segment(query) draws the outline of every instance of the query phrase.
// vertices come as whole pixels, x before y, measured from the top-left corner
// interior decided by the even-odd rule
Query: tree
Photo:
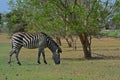
[[[120,19],[120,2],[119,0],[116,4],[117,7],[116,10],[113,15],[112,19],[109,21],[113,24],[116,25],[117,29],[120,29],[120,21],[119,23]]]
[[[100,16],[98,11],[96,10],[100,7],[97,6],[100,6],[99,2],[95,1],[97,0],[90,1],[84,0],[86,1],[71,0],[73,1],[68,0],[64,0],[54,1],[51,0],[51,2],[53,2],[59,9],[58,8],[58,13],[61,13],[58,15],[60,15],[63,21],[65,26],[66,32],[71,32],[72,34],[74,33],[78,35],[79,35],[80,40],[82,44],[85,58],[91,58],[91,35],[95,34],[98,30],[99,29],[98,25],[97,18]],[[62,13],[64,14],[61,14]]]
[[[27,22],[27,26],[25,28],[26,31],[31,32],[35,32],[44,31],[48,33],[49,34],[53,35],[56,33],[63,35],[75,34],[78,35],[82,44],[83,49],[84,53],[84,57],[88,59],[92,57],[91,54],[92,54],[91,49],[91,37],[96,34],[101,30],[101,26],[102,26],[108,22],[108,21],[112,16],[112,15],[118,6],[117,5],[118,0],[111,4],[110,0],[102,1],[104,0],[21,0],[16,0],[18,1],[14,4],[11,2],[15,7],[11,8],[21,13],[22,11],[22,19],[20,19],[26,22]]]
[[[85,58],[91,58],[91,36],[96,34],[101,30],[101,26],[104,24],[105,24],[110,20],[108,19],[112,18],[113,13],[116,9],[118,7],[116,3],[119,1],[117,0],[112,4],[111,4],[110,0],[105,0],[107,1],[103,2],[100,0],[72,0],[73,1],[69,0],[57,0],[52,2],[57,5],[55,6],[58,6],[60,15],[61,15],[61,13],[65,13],[61,16],[63,20],[64,24],[67,29],[68,32],[76,33],[79,37],[82,44]]]
[[[0,31],[1,33],[1,29],[2,19],[2,14],[0,12]]]
[[[6,28],[7,28],[9,33],[11,34],[19,31],[25,31],[25,27],[27,24],[27,22],[23,20],[22,16],[23,18],[23,13],[17,10],[12,10],[11,12],[7,13],[5,17],[6,17],[5,20],[7,24]]]
[[[0,12],[0,25],[2,22],[2,14]]]
[[[101,11],[101,17],[99,21],[100,21],[101,25],[107,29],[109,29],[110,24],[115,25],[116,25],[117,20],[116,22],[115,20],[115,16],[117,16],[120,12],[119,13],[120,7],[120,1],[118,0],[107,0],[104,2],[103,0],[102,4],[103,8]]]

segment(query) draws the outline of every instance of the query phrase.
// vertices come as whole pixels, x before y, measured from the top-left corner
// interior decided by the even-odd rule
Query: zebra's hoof
[[[41,64],[39,60],[38,63],[39,64]]]
[[[18,61],[18,65],[21,65],[20,61],[19,63]]]
[[[12,63],[10,62],[9,60],[8,64]]]
[[[48,64],[46,63],[48,62],[44,61],[45,64]]]

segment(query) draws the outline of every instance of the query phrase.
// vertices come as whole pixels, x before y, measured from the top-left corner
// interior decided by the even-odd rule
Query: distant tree
[[[0,25],[2,22],[2,14],[0,12]]]
[[[103,0],[102,4],[103,8],[101,11],[101,16],[100,21],[101,25],[107,29],[110,29],[108,28],[112,25],[116,25],[116,27],[118,22],[116,21],[119,20],[118,14],[119,16],[120,14],[120,1],[118,0],[107,0],[105,1]]]
[[[116,4],[117,8],[116,6],[116,11],[114,13],[112,18],[110,22],[114,25],[116,25],[117,29],[120,29],[120,2],[119,0]]]
[[[9,33],[11,34],[19,31],[25,31],[25,26],[28,24],[22,19],[23,13],[17,10],[12,10],[11,12],[7,13],[5,17],[6,17],[5,20],[7,24],[6,27],[7,28]]]
[[[0,31],[1,33],[1,29],[2,21],[2,14],[0,12]]]

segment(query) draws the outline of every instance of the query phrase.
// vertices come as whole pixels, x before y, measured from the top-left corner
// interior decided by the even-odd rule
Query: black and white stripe
[[[10,57],[8,63],[11,63],[11,57],[13,54],[14,52],[16,54],[16,58],[18,62],[19,66],[21,64],[18,58],[19,50],[20,52],[21,47],[24,47],[30,49],[38,48],[38,63],[40,63],[40,61],[39,61],[41,53],[42,53],[43,57],[45,63],[47,63],[45,58],[44,49],[44,48],[48,47],[51,51],[52,52],[54,57],[55,58],[54,62],[55,60],[55,63],[60,63],[60,60],[57,61],[57,59],[55,57],[59,58],[59,57],[55,55],[58,54],[63,51],[61,49],[54,40],[49,36],[44,33],[32,34],[23,32],[19,32],[17,33],[13,34],[12,39],[12,49],[10,53]],[[57,51],[58,49],[58,53]]]

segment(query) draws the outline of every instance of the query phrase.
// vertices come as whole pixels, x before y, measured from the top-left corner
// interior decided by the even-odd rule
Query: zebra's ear
[[[56,52],[61,53],[62,53],[62,49],[60,48],[59,47],[56,51]]]

